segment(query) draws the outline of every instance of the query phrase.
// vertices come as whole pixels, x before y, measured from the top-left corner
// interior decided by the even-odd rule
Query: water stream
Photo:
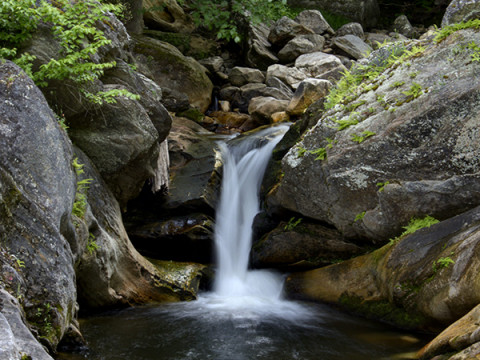
[[[421,347],[423,341],[415,336],[393,329],[388,326],[347,315],[327,306],[286,300],[282,296],[283,279],[280,274],[265,270],[248,270],[248,262],[251,243],[253,218],[259,210],[258,194],[263,175],[273,148],[288,128],[284,125],[263,130],[253,138],[235,142],[235,146],[222,145],[223,173],[222,191],[216,217],[215,239],[217,254],[217,269],[214,290],[200,295],[197,301],[156,306],[135,308],[100,315],[82,320],[81,327],[91,350],[77,358],[96,360],[207,360],[289,360],[293,359],[310,360],[335,360],[410,359],[413,352]],[[78,359],[70,355],[60,355],[58,359]]]

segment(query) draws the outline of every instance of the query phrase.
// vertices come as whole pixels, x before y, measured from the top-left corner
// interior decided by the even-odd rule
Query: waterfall
[[[223,163],[223,175],[222,186],[219,204],[216,213],[215,241],[217,256],[217,270],[214,290],[217,295],[232,297],[244,297],[249,296],[276,299],[280,297],[282,289],[282,278],[275,273],[264,270],[250,271],[248,267],[252,238],[252,225],[254,217],[259,211],[259,192],[264,173],[273,149],[288,129],[288,125],[282,125],[261,130],[256,136],[248,137],[229,145],[221,144],[221,148]]]

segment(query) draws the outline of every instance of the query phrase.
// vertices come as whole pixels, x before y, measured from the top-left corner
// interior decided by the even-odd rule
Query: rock
[[[480,19],[480,2],[477,0],[452,0],[448,6],[446,10],[445,14],[442,19],[441,26],[443,27],[454,24],[462,22],[466,22],[473,19]]]
[[[427,329],[436,331],[466,315],[480,300],[477,282],[480,266],[476,253],[480,250],[480,206],[470,211],[426,228],[419,230],[408,236],[399,239],[371,253],[334,265],[301,273],[293,274],[286,280],[287,293],[312,300],[332,302],[369,316],[413,329]],[[462,328],[462,335],[449,341],[464,346],[477,341],[478,333],[476,326],[467,321],[463,321],[467,326]]]
[[[241,67],[236,66],[230,72],[229,76],[229,80],[232,85],[240,87],[249,83],[261,83],[263,84],[265,80],[265,76],[260,70],[251,68]]]
[[[280,268],[292,270],[309,269],[330,264],[334,261],[341,259],[348,259],[354,255],[358,255],[361,249],[357,246],[344,240],[338,231],[319,225],[302,221],[297,224],[292,219],[290,223],[282,222],[272,231],[266,235],[257,243],[252,247],[252,261],[254,266]]]
[[[358,37],[354,35],[346,35],[334,38],[333,45],[349,56],[357,60],[363,58],[367,57],[373,49],[368,45],[364,41]]]
[[[282,91],[287,97],[287,98],[291,98],[293,96],[293,92],[291,88],[278,78],[272,75],[270,75],[270,76],[266,78],[266,86],[276,88]]]
[[[393,26],[393,31],[397,32],[404,36],[408,38],[412,38],[417,37],[417,35],[416,31],[413,27],[408,19],[405,15],[401,15],[395,19]]]
[[[378,4],[376,0],[357,1],[353,0],[330,1],[328,0],[289,0],[288,4],[293,7],[300,7],[314,9],[321,9],[351,19],[360,23],[366,28],[375,26],[380,16],[380,12]]]
[[[171,165],[170,170],[171,175],[169,192],[165,200],[167,208],[176,208],[180,207],[195,208],[207,207],[214,209],[217,201],[219,185],[219,176],[217,172],[217,161],[216,156],[217,146],[211,133],[192,121],[187,119],[174,117],[172,129],[168,137],[168,141]]]
[[[334,35],[334,31],[325,19],[320,11],[316,10],[304,10],[300,12],[294,20],[298,23],[306,27],[311,29],[314,33],[322,35],[322,34],[326,33]]]
[[[130,17],[126,22],[125,26],[129,33],[136,34],[141,34],[143,30],[144,26],[143,17],[143,0],[123,0],[122,3],[126,5],[126,9],[129,13]]]
[[[328,93],[332,85],[330,81],[326,80],[308,78],[300,83],[291,100],[286,110],[289,115],[299,115],[303,114],[308,107],[313,103],[321,98],[325,97]]]
[[[190,108],[190,104],[188,96],[184,93],[167,87],[162,88],[162,93],[163,93],[161,102],[165,107],[168,111],[177,113],[189,110]]]
[[[191,33],[195,28],[193,20],[190,16],[186,14],[181,6],[179,6],[176,0],[143,0],[144,20],[146,25],[152,28],[172,32]]]
[[[135,36],[135,53],[138,62],[142,64],[139,71],[152,79],[161,87],[166,87],[178,91],[187,95],[192,106],[197,107],[200,111],[205,112],[211,104],[213,85],[206,73],[206,69],[192,58],[186,57],[182,54],[172,45],[150,38],[143,36]]]
[[[365,42],[375,50],[379,48],[380,44],[383,44],[387,42],[391,42],[393,40],[387,34],[371,32],[367,32],[365,35]]]
[[[125,207],[127,202],[139,194],[146,180],[154,176],[157,161],[159,154],[159,135],[145,110],[138,102],[125,98],[119,98],[115,104],[104,103],[97,111],[70,120],[71,127],[69,133],[72,139],[89,157],[94,163],[123,207]]]
[[[348,237],[368,238],[374,241],[385,241],[396,235],[411,218],[428,215],[440,218],[453,216],[480,204],[480,191],[479,182],[480,164],[477,160],[480,146],[474,134],[479,125],[477,99],[480,93],[480,88],[469,80],[473,65],[468,54],[452,59],[449,54],[452,47],[479,41],[478,33],[468,30],[455,33],[455,39],[461,39],[453,44],[451,38],[430,46],[420,55],[409,60],[411,65],[389,70],[389,78],[376,89],[354,97],[346,103],[345,112],[339,107],[323,113],[315,126],[296,147],[292,148],[283,161],[284,177],[276,194],[276,201],[288,209],[305,216],[332,224]],[[326,161],[315,160],[316,156],[307,152],[325,148]],[[361,222],[352,222],[364,210],[366,214]],[[350,121],[360,123],[339,130]],[[363,135],[367,130],[376,135],[367,138]],[[378,184],[388,182],[381,192]],[[306,152],[303,157],[299,154],[304,148]],[[414,78],[409,74],[420,74]],[[439,75],[443,79],[439,84]]]
[[[145,256],[155,259],[196,262],[201,263],[211,263],[213,252],[213,227],[214,223],[212,217],[199,213],[191,213],[193,214],[167,217],[163,214],[158,214],[156,218],[146,215],[139,219],[134,224],[131,219],[128,229],[128,234],[136,248]]]
[[[32,359],[45,360],[53,360],[53,358],[47,353],[42,345],[37,341],[28,327],[20,304],[18,300],[4,289],[0,289],[0,358],[8,360],[21,360],[28,356]]]
[[[286,111],[280,111],[282,112],[277,112],[272,114],[271,116],[273,124],[274,123],[284,122],[288,122],[290,121],[290,117]]]
[[[224,111],[216,111],[209,114],[215,120],[214,124],[220,124],[228,128],[241,128],[244,123],[250,120],[250,116],[248,114],[232,112]]]
[[[268,67],[267,71],[266,80],[268,82],[270,78],[274,77],[277,78],[290,86],[291,88],[296,89],[299,83],[308,77],[304,72],[296,67],[288,67],[280,64],[276,64]]]
[[[0,146],[0,231],[2,235],[1,254],[2,260],[7,256],[15,261],[10,266],[16,266],[18,274],[18,288],[12,289],[12,293],[24,297],[23,306],[28,323],[32,330],[44,338],[44,342],[50,350],[54,350],[75,315],[76,293],[75,282],[74,259],[69,243],[74,239],[71,215],[75,194],[75,177],[71,161],[73,156],[72,150],[66,133],[59,126],[42,93],[19,67],[8,61],[3,61],[0,65]],[[38,319],[37,311],[47,313],[49,327],[43,319]]]
[[[245,62],[250,66],[262,70],[266,70],[269,66],[278,62],[279,60],[271,50],[271,43],[268,41],[269,29],[265,24],[259,24],[255,25],[249,24],[247,42],[246,40],[247,46],[246,57]]]
[[[283,111],[288,107],[289,101],[287,100],[278,100],[272,97],[254,97],[250,102],[248,107],[248,111],[251,116],[255,120],[260,124],[268,124],[272,122],[272,114]]]
[[[308,77],[330,80],[338,80],[342,75],[346,68],[336,56],[319,52],[314,52],[316,53],[304,54],[297,58],[295,62],[295,68],[304,73],[307,74],[302,80]]]
[[[289,41],[295,37],[299,35],[313,34],[314,32],[310,29],[285,16],[275,22],[270,31],[268,37],[268,41],[272,44],[278,47],[282,47]]]
[[[338,29],[337,30],[335,34],[338,38],[339,37],[347,35],[352,35],[356,36],[361,39],[364,39],[365,36],[363,28],[361,24],[354,22],[353,23],[349,23],[342,26]]]
[[[325,40],[323,36],[316,34],[309,34],[307,35],[300,35],[296,37],[291,40],[279,51],[278,56],[281,61],[285,63],[294,61],[297,57],[303,54],[320,51],[322,50],[325,42]]]
[[[436,355],[453,352],[457,352],[472,345],[475,347],[468,351],[471,351],[475,349],[477,355],[480,350],[478,345],[480,342],[480,333],[478,325],[478,319],[480,319],[480,305],[477,305],[467,314],[455,322],[437,336],[418,353],[420,359],[430,359]],[[458,360],[472,358],[474,357],[462,357],[463,355],[458,354],[448,359],[454,359]]]
[[[199,60],[199,63],[205,67],[206,69],[212,73],[216,73],[221,72],[225,70],[225,63],[222,57],[218,56],[213,56],[215,57],[204,58],[206,59]]]

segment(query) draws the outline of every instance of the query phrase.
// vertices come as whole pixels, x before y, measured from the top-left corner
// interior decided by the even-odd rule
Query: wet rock
[[[289,115],[302,115],[305,111],[311,104],[327,95],[332,85],[330,81],[326,80],[309,78],[300,83],[293,96],[286,110]]]
[[[261,71],[257,69],[242,67],[234,67],[229,74],[229,80],[232,85],[240,87],[249,83],[264,83],[265,79],[265,75]]]
[[[308,77],[330,80],[338,80],[342,75],[346,68],[336,56],[320,52],[314,52],[316,53],[304,54],[297,58],[295,62],[295,67],[299,72],[307,74],[303,80]]]
[[[292,270],[309,269],[330,264],[335,261],[347,259],[360,253],[361,248],[344,240],[338,231],[319,225],[292,218],[290,222],[282,222],[272,231],[263,237],[252,249],[252,261],[255,266],[281,268]]]
[[[360,38],[354,35],[345,35],[343,36],[334,38],[333,45],[349,56],[357,60],[368,56],[373,49],[368,45]]]
[[[316,10],[305,10],[300,12],[294,20],[298,23],[310,29],[315,33],[321,35],[325,33],[334,34],[334,31],[325,19],[320,11]]]
[[[272,44],[278,47],[283,47],[287,42],[291,40],[295,37],[299,35],[313,34],[314,32],[310,29],[289,18],[285,16],[280,19],[276,21],[272,27],[268,36],[268,41]]]
[[[447,8],[444,16],[442,19],[441,25],[442,27],[462,22],[466,22],[473,19],[480,19],[480,5],[479,1],[475,0],[454,0],[450,2]]]
[[[254,120],[255,120],[260,124],[268,124],[272,122],[272,114],[283,111],[288,107],[289,101],[287,100],[278,100],[272,97],[256,97],[251,100],[247,110]]]
[[[396,240],[380,249],[368,254],[337,264],[307,272],[290,275],[286,282],[288,292],[305,298],[336,303],[366,315],[394,323],[403,327],[438,330],[466,315],[479,301],[479,294],[476,279],[479,275],[480,263],[476,254],[480,251],[480,207],[426,228],[421,229],[410,235]],[[456,338],[450,338],[451,343],[466,346],[476,341],[477,331],[473,332],[475,325],[466,320],[462,335]]]
[[[172,129],[168,137],[168,141],[171,165],[170,166],[170,186],[165,205],[169,208],[186,207],[194,208],[203,206],[214,208],[217,200],[217,193],[219,185],[219,180],[217,169],[216,151],[217,147],[213,134],[191,120],[174,117],[173,122]]]
[[[320,51],[322,50],[325,42],[325,40],[323,36],[316,34],[309,34],[307,35],[301,35],[297,36],[288,42],[278,53],[278,57],[282,62],[286,63],[294,61],[297,57],[303,54]]]

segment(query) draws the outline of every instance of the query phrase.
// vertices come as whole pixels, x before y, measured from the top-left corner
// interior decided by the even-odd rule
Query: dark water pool
[[[258,299],[232,299],[232,301],[206,296],[195,302],[170,304],[151,307],[142,307],[107,313],[81,320],[81,327],[90,349],[82,355],[60,354],[58,359],[121,360],[249,360],[253,359],[266,360],[333,360],[412,359],[415,352],[423,346],[426,340],[409,333],[402,332],[385,325],[351,316],[324,305],[283,301],[279,303],[258,301]]]

